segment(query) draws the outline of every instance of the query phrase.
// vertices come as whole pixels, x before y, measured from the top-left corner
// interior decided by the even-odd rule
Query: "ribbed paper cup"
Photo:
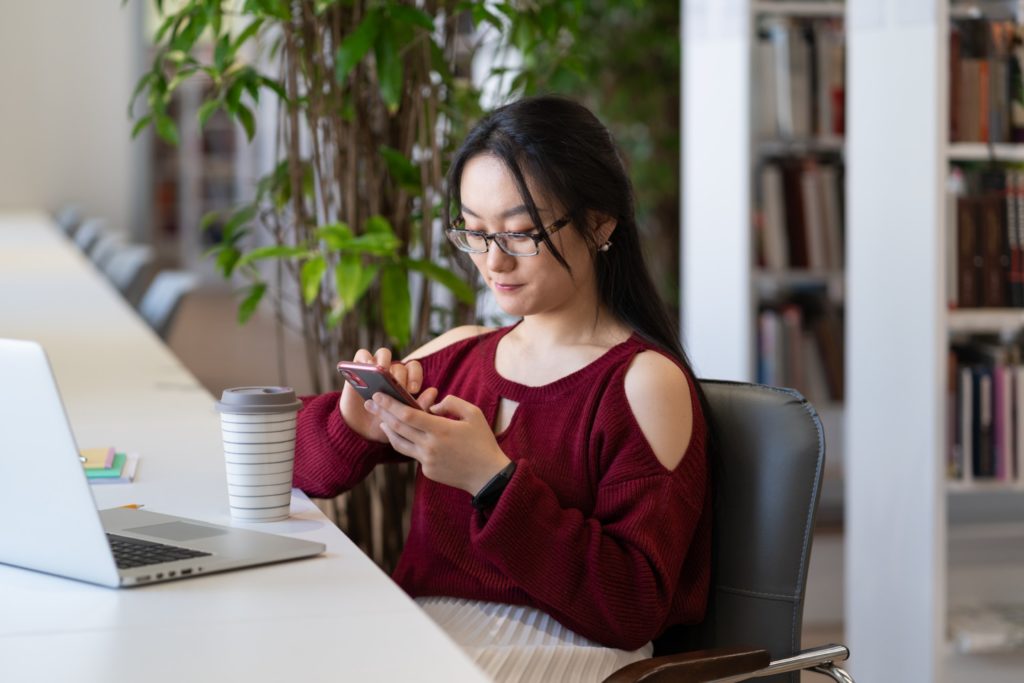
[[[240,387],[225,390],[216,406],[221,415],[223,443],[231,514],[236,519],[251,521],[275,521],[285,519],[289,516],[295,446],[296,412],[302,407],[292,389],[284,387]]]

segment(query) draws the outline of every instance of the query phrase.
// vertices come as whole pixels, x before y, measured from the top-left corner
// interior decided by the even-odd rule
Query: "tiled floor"
[[[190,295],[183,304],[168,341],[172,349],[207,389],[215,396],[226,387],[260,384],[290,384],[300,393],[309,393],[311,384],[307,377],[301,339],[295,334],[287,331],[284,336],[283,372],[279,369],[277,331],[271,315],[257,313],[247,325],[240,327],[234,319],[238,299],[222,286],[210,286]],[[803,638],[805,647],[842,641],[843,581],[842,532],[834,525],[816,533],[808,579]],[[820,675],[804,674],[804,680],[824,680]]]

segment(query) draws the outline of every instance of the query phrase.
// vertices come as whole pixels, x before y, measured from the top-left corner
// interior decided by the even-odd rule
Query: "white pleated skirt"
[[[653,650],[651,642],[634,652],[605,647],[570,631],[548,615],[534,608],[445,597],[424,597],[415,599],[421,607],[476,663],[488,675],[499,683],[526,683],[556,681],[560,683],[592,683],[600,681],[626,664],[651,657]]]

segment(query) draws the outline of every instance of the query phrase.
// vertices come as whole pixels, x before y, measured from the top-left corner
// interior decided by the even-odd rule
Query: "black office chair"
[[[612,674],[604,683],[686,683],[724,679],[735,681],[766,677],[777,683],[799,683],[800,670],[812,670],[844,683],[852,683],[852,677],[834,664],[850,656],[846,647],[837,644],[800,652],[802,618],[812,535],[824,467],[825,447],[822,425],[812,405],[796,391],[752,384],[706,380],[701,382],[710,408],[714,440],[714,487],[712,583],[706,619],[700,625],[672,628],[655,642],[655,657],[628,665]]]

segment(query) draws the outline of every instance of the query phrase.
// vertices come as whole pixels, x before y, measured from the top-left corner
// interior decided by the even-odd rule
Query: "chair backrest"
[[[802,615],[813,530],[824,468],[825,446],[822,424],[813,406],[797,391],[752,384],[701,380],[709,408],[714,441],[713,466],[714,486],[712,583],[707,618],[701,625],[675,633],[685,639],[687,648],[746,646],[767,649],[774,660],[800,651]],[[770,679],[798,683],[798,673]]]
[[[72,235],[77,229],[82,221],[82,217],[79,208],[71,203],[60,208],[54,215],[55,220],[60,229],[67,235]]]
[[[73,240],[78,247],[87,255],[106,228],[105,223],[102,219],[94,218],[83,220],[73,235]]]
[[[166,340],[169,334],[171,325],[185,295],[196,288],[200,282],[198,276],[188,271],[166,270],[157,274],[141,299],[138,309],[140,314],[162,339]]]
[[[121,236],[106,231],[102,231],[87,252],[88,257],[99,270],[104,271],[106,266],[109,261],[117,251],[126,245]]]
[[[121,294],[133,304],[139,299],[141,287],[152,268],[155,261],[155,252],[153,248],[147,245],[137,244],[122,245],[113,253],[102,268],[104,273]]]

